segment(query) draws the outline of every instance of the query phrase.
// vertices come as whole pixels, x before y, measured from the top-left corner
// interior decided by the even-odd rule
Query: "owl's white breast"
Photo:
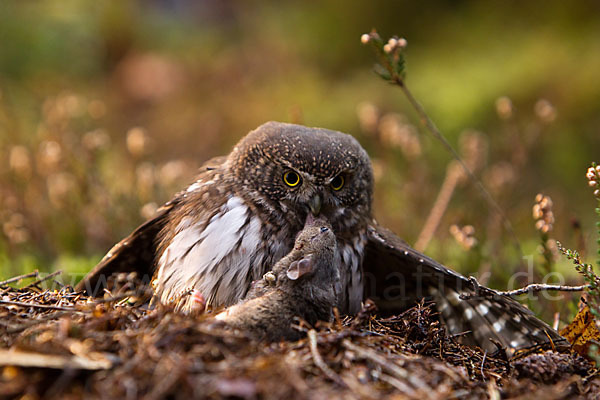
[[[225,305],[235,303],[246,291],[246,277],[250,274],[253,266],[262,264],[262,258],[257,250],[262,242],[260,221],[257,217],[251,216],[249,209],[239,197],[233,196],[221,208],[219,213],[215,215],[208,221],[198,221],[194,223],[191,217],[184,218],[176,229],[176,235],[159,259],[156,289],[162,303],[167,304],[178,299],[183,293],[193,288],[199,290],[206,299],[208,305]]]

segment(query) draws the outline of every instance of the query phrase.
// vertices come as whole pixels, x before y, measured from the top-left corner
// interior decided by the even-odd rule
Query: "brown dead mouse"
[[[335,259],[336,238],[329,224],[322,220],[308,219],[304,228],[297,236],[293,250],[283,258],[260,280],[254,283],[252,288],[243,301],[218,314],[215,318],[230,327],[246,331],[259,340],[276,341],[281,339],[296,340],[303,336],[300,332],[292,328],[293,318],[298,317],[313,325],[319,320],[332,321],[332,307],[336,304],[336,289],[339,284],[338,260]]]

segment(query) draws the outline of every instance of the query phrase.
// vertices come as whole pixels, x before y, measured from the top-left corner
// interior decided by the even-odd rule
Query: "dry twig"
[[[11,283],[17,282],[23,279],[39,276],[39,272],[36,270],[33,272],[21,275],[8,279],[4,281],[0,282],[0,287],[6,286],[7,285]]]
[[[24,287],[25,289],[37,286],[41,283],[43,283],[43,282],[53,278],[58,275],[62,274],[63,271],[62,270],[58,270],[54,272],[53,272],[42,278],[35,281]],[[36,275],[39,276],[39,275],[40,274]]]
[[[312,357],[315,364],[326,376],[337,384],[343,387],[347,388],[346,383],[324,362],[318,350],[318,345],[317,341],[316,332],[314,329],[308,330],[308,336],[310,347]]]

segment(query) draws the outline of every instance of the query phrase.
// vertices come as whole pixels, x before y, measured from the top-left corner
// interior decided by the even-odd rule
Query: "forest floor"
[[[479,349],[462,345],[446,334],[430,304],[420,304],[395,317],[381,318],[369,300],[359,315],[312,328],[300,323],[297,328],[306,331],[306,337],[300,341],[266,344],[253,341],[242,333],[227,331],[211,323],[208,316],[191,317],[179,315],[165,308],[150,309],[144,305],[143,296],[134,295],[126,288],[106,299],[89,298],[66,287],[59,290],[43,290],[34,284],[23,288],[0,286],[0,398],[86,399],[103,398],[278,398],[404,398],[427,399],[470,398],[515,399],[526,398],[563,399],[600,397],[600,377],[594,363],[574,353],[561,353],[546,349],[530,349],[509,357],[502,349],[490,355]]]

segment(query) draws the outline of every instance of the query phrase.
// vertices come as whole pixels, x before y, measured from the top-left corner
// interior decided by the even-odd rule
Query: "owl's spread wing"
[[[379,310],[383,312],[396,311],[400,308],[411,305],[420,298],[430,296],[430,287],[450,287],[459,290],[468,290],[473,288],[472,283],[465,277],[449,269],[432,259],[416,251],[392,232],[374,223],[368,229],[363,267],[365,276],[365,295],[377,301]]]
[[[131,234],[112,247],[99,263],[78,283],[75,290],[84,290],[91,296],[101,296],[106,285],[108,277],[113,274],[122,272],[127,273],[135,271],[142,280],[148,283],[154,271],[155,245],[155,239],[167,220],[168,215],[178,202],[174,201],[168,203],[159,210],[157,216],[147,221],[134,230]]]
[[[91,296],[101,296],[106,285],[108,277],[115,273],[125,273],[136,272],[143,283],[149,283],[154,272],[155,266],[157,239],[158,234],[168,221],[171,214],[182,202],[185,191],[175,194],[173,199],[159,208],[155,217],[147,221],[138,227],[129,235],[111,248],[98,264],[77,284],[76,290],[84,290]],[[225,162],[226,157],[216,157],[205,163],[200,170],[202,174],[218,168]]]
[[[460,334],[463,342],[477,345],[489,351],[497,350],[492,339],[507,348],[515,349],[551,342],[557,347],[567,344],[566,340],[544,322],[534,316],[532,312],[515,300],[490,289],[479,286],[474,282],[413,249],[392,232],[374,223],[368,228],[368,237],[363,264],[366,296],[374,299],[383,313],[397,312],[423,297],[433,298],[443,321],[451,334]],[[467,295],[465,299],[459,296]]]

